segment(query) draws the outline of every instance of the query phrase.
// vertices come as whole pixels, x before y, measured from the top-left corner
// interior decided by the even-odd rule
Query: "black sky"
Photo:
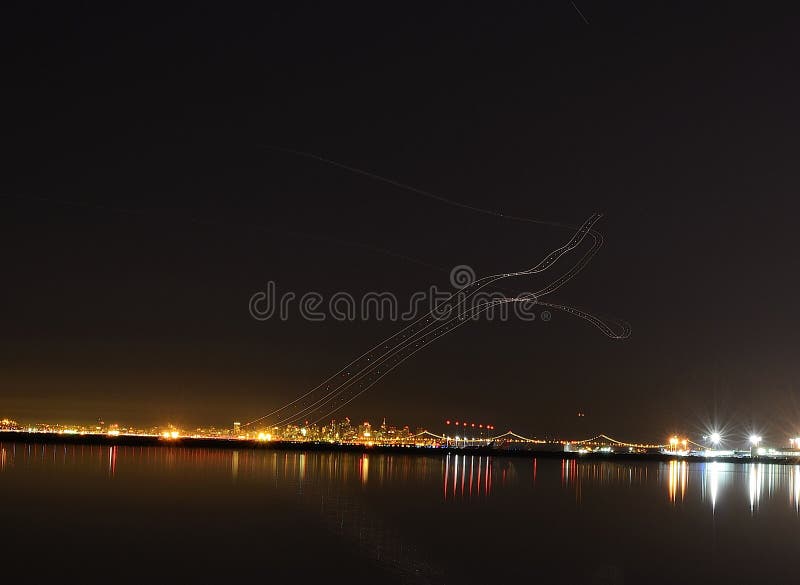
[[[746,3],[577,2],[588,23],[566,2],[504,4],[266,4],[254,9],[202,2],[185,5],[23,3],[2,9],[3,167],[0,189],[3,301],[0,311],[0,415],[29,420],[116,420],[135,423],[220,424],[256,417],[310,387],[398,327],[391,323],[255,322],[247,311],[248,297],[274,279],[280,291],[392,291],[403,297],[434,284],[447,285],[450,266],[469,263],[481,274],[527,267],[571,235],[562,229],[511,222],[458,209],[317,162],[264,148],[273,145],[311,152],[473,205],[516,215],[576,224],[599,209],[606,244],[589,268],[556,296],[558,300],[629,320],[633,337],[617,342],[564,314],[544,323],[482,323],[462,329],[408,362],[345,412],[435,426],[447,417],[475,418],[538,435],[606,432],[626,438],[662,439],[670,431],[697,431],[714,418],[742,435],[752,427],[777,440],[800,429],[797,285],[799,49],[795,17],[783,8]],[[379,251],[386,248],[442,270]]]

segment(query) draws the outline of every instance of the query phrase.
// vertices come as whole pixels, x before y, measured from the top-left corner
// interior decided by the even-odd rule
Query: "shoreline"
[[[718,462],[742,464],[755,463],[766,463],[784,465],[800,465],[800,457],[778,456],[721,456],[681,455],[658,452],[592,452],[588,453],[538,448],[535,444],[529,448],[504,449],[492,447],[445,447],[406,445],[371,445],[319,442],[269,441],[204,437],[183,437],[166,439],[160,436],[147,435],[70,434],[20,431],[1,431],[0,443],[17,443],[114,446],[127,447],[159,447],[204,448],[237,450],[242,449],[261,450],[361,453],[366,454],[399,454],[423,456],[466,455],[525,458],[575,459],[589,461],[654,462],[684,461],[693,463]]]

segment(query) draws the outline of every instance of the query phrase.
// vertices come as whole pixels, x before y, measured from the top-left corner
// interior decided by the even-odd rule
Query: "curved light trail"
[[[243,425],[247,427],[279,415],[269,426],[277,426],[309,417],[318,422],[327,418],[363,394],[394,369],[434,341],[448,334],[488,310],[503,304],[521,302],[537,304],[568,313],[592,324],[610,338],[623,339],[630,335],[630,326],[624,322],[600,318],[580,309],[558,304],[541,302],[541,298],[557,290],[575,277],[592,259],[603,243],[602,235],[593,228],[602,215],[596,212],[577,228],[563,224],[507,215],[462,203],[316,155],[284,148],[268,147],[276,150],[317,160],[453,206],[502,218],[574,229],[575,233],[565,244],[549,253],[537,265],[524,270],[496,274],[480,278],[449,297],[431,311],[374,346],[313,388],[284,405]],[[495,299],[464,309],[466,302],[488,286],[508,278],[534,275],[547,271],[562,257],[579,246],[587,236],[593,240],[592,246],[563,274],[538,291],[520,296]],[[321,410],[327,413],[316,418]],[[354,394],[344,394],[352,388]]]

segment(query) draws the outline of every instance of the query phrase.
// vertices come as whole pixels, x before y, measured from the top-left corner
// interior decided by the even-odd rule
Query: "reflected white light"
[[[761,495],[761,491],[763,479],[762,472],[762,464],[758,464],[754,465],[751,465],[749,471],[749,491],[751,514],[758,506]]]
[[[713,462],[708,465],[708,476],[709,488],[713,512],[715,510],[718,492],[719,476],[719,465],[717,462]]]
[[[793,488],[795,511],[800,512],[800,466],[795,466],[793,479],[794,483]]]

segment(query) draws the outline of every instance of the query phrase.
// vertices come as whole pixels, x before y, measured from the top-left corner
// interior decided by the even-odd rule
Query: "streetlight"
[[[762,450],[757,448],[762,439],[760,435],[755,434],[751,434],[749,439],[751,446],[751,457],[758,455]]]

